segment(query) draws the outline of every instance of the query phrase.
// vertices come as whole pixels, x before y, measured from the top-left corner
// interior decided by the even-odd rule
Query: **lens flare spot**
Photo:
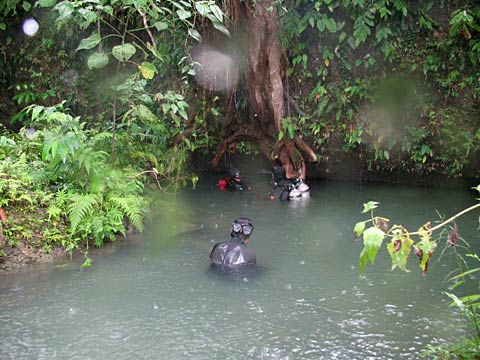
[[[211,48],[206,46],[195,48],[192,54],[192,58],[194,62],[195,74],[195,79],[200,86],[211,91],[222,91],[229,90],[235,87],[238,81],[239,73],[239,66],[233,57],[226,53]]]
[[[39,28],[39,24],[36,20],[32,18],[28,18],[23,22],[22,27],[23,32],[28,36],[32,37],[38,32]]]

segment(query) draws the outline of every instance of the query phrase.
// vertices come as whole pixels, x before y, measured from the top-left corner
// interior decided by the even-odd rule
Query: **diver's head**
[[[230,172],[230,177],[234,180],[238,182],[242,181],[241,180],[241,174],[239,170],[237,169],[232,169]]]
[[[231,236],[236,236],[240,238],[244,241],[248,239],[253,231],[254,228],[252,222],[249,218],[242,217],[235,220],[232,225]]]

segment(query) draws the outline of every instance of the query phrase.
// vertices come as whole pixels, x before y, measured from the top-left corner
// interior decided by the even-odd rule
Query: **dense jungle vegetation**
[[[112,240],[130,224],[141,230],[149,209],[148,189],[157,188],[166,191],[197,182],[194,158],[217,168],[231,152],[260,154],[269,159],[280,158],[289,175],[308,177],[347,177],[361,180],[434,175],[472,179],[478,177],[480,68],[480,6],[474,1],[337,0],[260,2],[168,1],[65,1],[41,0],[34,2],[14,0],[0,4],[1,55],[0,158],[2,225],[1,257],[7,249],[25,243],[48,250],[60,246],[69,252]],[[35,34],[25,34],[26,19],[34,19],[40,27]]]
[[[9,0],[0,3],[0,256],[3,260],[20,247],[47,252],[59,247],[70,253],[76,249],[85,252],[85,266],[89,266],[88,247],[101,245],[133,227],[140,231],[148,218],[152,192],[173,191],[178,187],[194,185],[198,179],[196,171],[220,167],[231,153],[257,154],[270,160],[279,158],[290,176],[347,178],[362,181],[425,177],[460,178],[475,182],[479,175],[480,123],[480,4],[476,1],[341,0],[253,1],[128,0],[38,1]],[[39,28],[32,27],[28,19],[35,20]],[[198,159],[208,166],[199,169]]]

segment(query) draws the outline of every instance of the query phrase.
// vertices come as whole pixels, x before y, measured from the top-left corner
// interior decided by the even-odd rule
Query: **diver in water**
[[[230,272],[238,272],[243,270],[248,266],[252,266],[256,264],[256,256],[254,252],[246,247],[249,241],[250,236],[254,228],[250,218],[238,218],[233,222],[231,232],[231,239],[228,241],[217,243],[213,248],[210,254],[211,263],[214,267],[218,267],[220,270]]]
[[[243,181],[242,178],[240,171],[237,169],[231,169],[230,172],[229,177],[222,179],[218,181],[217,186],[218,187],[222,190],[235,191],[239,191],[250,190],[251,188],[250,186],[246,186]]]
[[[288,179],[286,176],[286,172],[281,163],[277,158],[274,163],[272,174],[273,176],[274,188],[273,193],[271,196],[272,199],[286,200],[301,197],[305,193],[309,192],[309,186],[304,183],[303,179],[299,178]]]

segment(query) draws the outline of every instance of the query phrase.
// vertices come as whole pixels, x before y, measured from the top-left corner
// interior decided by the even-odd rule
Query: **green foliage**
[[[452,344],[433,346],[429,346],[423,355],[433,359],[449,359],[453,358],[462,359],[474,359],[478,356],[480,348],[480,324],[478,316],[480,312],[480,294],[471,294],[459,297],[449,291],[444,293],[453,301],[449,304],[458,308],[461,314],[466,317],[473,331],[464,338]],[[471,282],[475,275],[480,272],[480,267],[476,267],[462,272],[450,278],[450,281],[454,284],[451,288],[456,288],[463,284]],[[467,256],[480,263],[480,258],[475,254],[467,254]],[[477,288],[480,290],[480,286]]]
[[[376,255],[382,244],[385,234],[382,230],[376,227],[370,227],[365,230],[362,233],[364,241],[364,248],[360,256],[360,270],[363,275],[365,266],[369,260],[373,265],[375,260]]]
[[[356,223],[354,227],[354,234],[356,238],[363,237],[363,249],[360,255],[360,273],[364,274],[366,264],[370,261],[373,265],[377,254],[382,245],[383,240],[391,239],[386,246],[392,261],[392,271],[396,268],[408,272],[407,261],[412,249],[417,257],[423,274],[427,272],[430,260],[440,241],[433,239],[433,233],[443,228],[460,216],[480,207],[480,202],[462,211],[432,228],[428,222],[416,232],[409,232],[403,225],[394,225],[389,228],[389,220],[384,218],[374,216],[374,210],[379,206],[378,202],[370,201],[364,205],[363,213],[370,213],[370,219]],[[460,339],[453,344],[436,346],[432,346],[422,355],[437,359],[473,359],[480,351],[480,324],[478,315],[480,310],[480,293],[469,294],[462,296],[458,296],[451,292],[444,292],[452,301],[451,306],[456,306],[468,320],[473,330],[466,339]],[[455,223],[449,231],[442,254],[448,248],[452,249],[459,260],[458,274],[450,277],[450,281],[453,283],[452,290],[476,280],[475,275],[480,272],[480,267],[465,269],[467,263],[456,250],[459,238],[458,229]],[[465,255],[480,263],[480,257],[474,253]],[[480,185],[473,189],[480,191]],[[411,237],[418,237],[417,242]],[[476,289],[480,290],[480,283]],[[367,223],[372,225],[367,227]],[[440,238],[444,237],[441,233]]]
[[[7,18],[12,17],[18,15],[18,13],[23,11],[27,12],[31,9],[32,5],[29,1],[21,0],[5,0],[0,3],[0,31],[4,31],[8,28],[6,22]]]
[[[134,178],[132,173],[113,169],[110,164],[108,154],[100,148],[111,138],[111,134],[87,130],[79,117],[74,118],[63,110],[62,106],[46,107],[34,105],[27,108],[26,113],[31,115],[31,126],[36,127],[37,131],[24,132],[27,136],[18,139],[19,143],[4,136],[0,140],[2,161],[0,172],[5,181],[1,182],[2,203],[0,205],[4,207],[16,204],[28,204],[31,208],[35,204],[42,204],[47,215],[45,224],[39,224],[44,237],[44,247],[50,249],[54,246],[62,245],[69,252],[87,245],[93,239],[95,246],[101,246],[105,240],[114,241],[117,234],[125,234],[125,230],[129,223],[141,231],[148,208],[149,201],[144,196],[144,185]],[[24,224],[6,224],[4,231],[13,245],[19,241],[28,241],[31,236]],[[65,222],[69,225],[68,230],[62,226]],[[47,193],[34,189],[48,189]]]
[[[457,2],[448,8],[442,2],[426,1],[411,6],[403,1],[381,1],[301,0],[293,7],[278,7],[282,23],[282,41],[289,60],[287,76],[302,111],[310,115],[302,125],[296,117],[290,115],[292,127],[312,137],[314,143],[321,145],[327,156],[332,157],[342,141],[342,151],[361,155],[370,169],[389,171],[398,167],[406,172],[426,174],[436,172],[458,177],[476,161],[472,155],[480,150],[480,144],[474,135],[478,126],[478,103],[471,100],[479,96],[479,78],[480,64],[478,64],[480,9],[476,2]]]

